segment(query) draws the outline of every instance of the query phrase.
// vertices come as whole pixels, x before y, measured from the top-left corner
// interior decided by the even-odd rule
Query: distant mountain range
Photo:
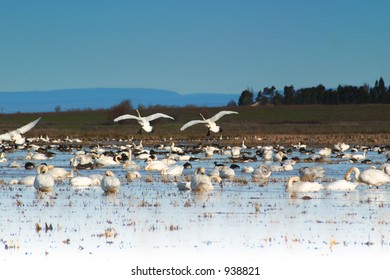
[[[33,112],[53,112],[57,106],[63,111],[77,109],[108,109],[124,100],[129,99],[135,109],[140,105],[148,106],[152,105],[175,106],[179,107],[189,105],[213,107],[224,106],[232,100],[237,102],[240,94],[206,93],[181,94],[171,91],[155,89],[135,88],[91,88],[89,89],[69,89],[42,91],[8,92],[0,92],[0,113]]]

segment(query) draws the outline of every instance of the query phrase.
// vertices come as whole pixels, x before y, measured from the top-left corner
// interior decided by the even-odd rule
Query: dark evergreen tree
[[[260,104],[266,104],[267,102],[266,98],[261,90],[258,93],[256,99],[254,100]]]
[[[252,105],[253,103],[253,91],[252,91],[248,89],[246,90],[244,90],[241,94],[238,101],[238,105],[241,106]]]
[[[301,88],[296,91],[293,86],[285,86],[283,94],[279,93],[274,86],[270,87],[265,87],[263,91],[259,91],[255,100],[261,104],[310,104],[353,104],[376,103],[390,103],[390,87],[386,88],[383,78],[381,77],[379,80],[375,81],[375,87],[370,88],[368,84],[359,87],[350,85],[339,85],[336,90],[334,89],[326,89],[321,83],[316,87]],[[249,105],[253,103],[253,91],[245,90],[240,97],[239,105]]]
[[[284,89],[284,101],[283,103],[288,105],[293,104],[294,104],[295,92],[294,88],[291,84],[291,86],[285,86]]]

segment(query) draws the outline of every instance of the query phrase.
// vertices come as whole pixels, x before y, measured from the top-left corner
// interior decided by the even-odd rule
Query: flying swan
[[[23,139],[24,140],[22,136],[21,135],[29,131],[30,130],[40,121],[41,117],[30,123],[17,129],[0,135],[0,141],[15,141]]]
[[[157,113],[150,115],[146,117],[143,117],[142,118],[137,108],[138,117],[133,115],[127,114],[118,117],[114,119],[114,123],[122,120],[131,119],[135,119],[141,127],[141,128],[138,133],[142,133],[142,129],[147,132],[154,132],[153,128],[150,124],[150,121],[152,121],[159,118],[168,118],[174,120],[174,118],[168,115],[161,113]]]
[[[216,124],[216,120],[217,121],[222,117],[225,115],[232,114],[238,114],[238,112],[232,111],[221,111],[209,119],[205,119],[205,118],[200,112],[200,116],[201,116],[203,120],[194,120],[190,121],[183,125],[180,129],[180,131],[184,131],[187,128],[196,124],[205,124],[205,125],[208,129],[207,137],[208,136],[210,135],[210,131],[215,133],[222,132],[222,130],[219,125],[218,127]]]

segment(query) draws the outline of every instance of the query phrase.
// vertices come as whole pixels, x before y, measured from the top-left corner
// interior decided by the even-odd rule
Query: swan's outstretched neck
[[[136,109],[136,111],[138,115],[138,117],[141,117],[140,113],[138,109]]]
[[[206,120],[204,116],[201,114],[203,113],[199,113],[199,115],[203,118],[201,119]]]

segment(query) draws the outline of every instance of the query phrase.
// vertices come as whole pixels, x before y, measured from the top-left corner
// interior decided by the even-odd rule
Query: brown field
[[[182,132],[179,129],[183,124],[192,119],[200,119],[199,112],[209,117],[221,110],[236,110],[240,114],[224,116],[218,123],[223,128],[222,137],[229,140],[229,144],[239,144],[244,138],[247,144],[265,145],[272,144],[295,144],[299,142],[312,145],[325,145],[340,142],[346,142],[350,144],[379,145],[385,145],[390,143],[390,105],[366,104],[362,105],[305,105],[217,108],[182,107],[178,108],[162,107],[155,107],[142,110],[141,114],[145,116],[157,112],[163,112],[174,117],[175,121],[164,119],[158,119],[152,123],[155,129],[155,133],[138,135],[139,125],[134,121],[124,121],[120,123],[113,123],[113,113],[109,110],[86,110],[61,112],[4,114],[0,116],[0,132],[2,133],[24,125],[42,115],[41,120],[34,129],[27,133],[27,137],[46,135],[54,139],[63,139],[68,136],[95,142],[116,139],[127,139],[131,138],[155,141],[174,139],[178,141],[192,141],[197,142],[207,140],[207,129],[202,125],[193,126]],[[212,137],[219,139],[221,134],[213,134]],[[135,111],[129,113],[135,115]]]

